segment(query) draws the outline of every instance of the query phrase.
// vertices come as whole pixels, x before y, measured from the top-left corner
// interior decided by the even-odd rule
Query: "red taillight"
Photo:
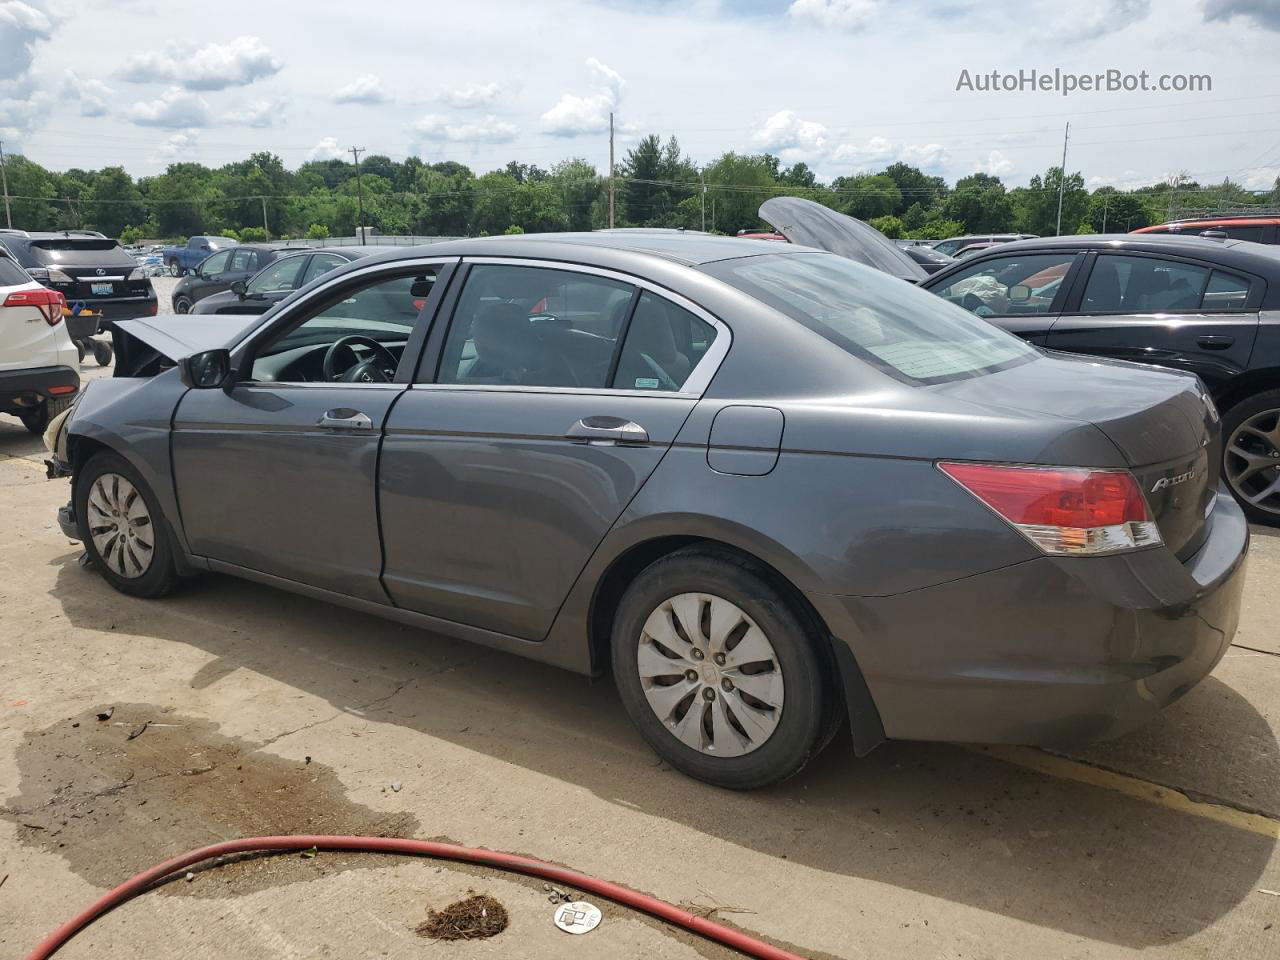
[[[1161,536],[1133,474],[1123,470],[1096,470],[1085,468],[1020,466],[939,462],[939,468],[1050,554],[1094,554],[1160,544]]]
[[[4,302],[3,307],[34,307],[39,310],[49,326],[54,326],[62,320],[66,300],[62,293],[42,287],[35,290],[14,291],[7,296]]]

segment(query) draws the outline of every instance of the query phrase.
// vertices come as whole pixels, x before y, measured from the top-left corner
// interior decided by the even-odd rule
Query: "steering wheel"
[[[392,382],[398,362],[392,353],[378,341],[362,335],[348,335],[337,340],[328,348],[323,359],[322,374],[324,380],[334,382]],[[368,359],[362,359],[353,348],[357,345],[368,348],[372,354]],[[347,362],[339,369],[339,357]]]

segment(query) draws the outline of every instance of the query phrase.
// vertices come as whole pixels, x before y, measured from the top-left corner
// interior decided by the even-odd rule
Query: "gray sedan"
[[[1203,678],[1225,652],[1236,625],[1249,533],[1238,505],[1219,487],[1218,416],[1194,375],[1043,351],[914,286],[831,253],[738,239],[656,232],[483,238],[387,252],[331,271],[259,317],[199,316],[180,326],[143,319],[116,323],[117,379],[93,381],[54,443],[53,471],[73,474],[72,499],[59,520],[113,587],[139,597],[160,597],[202,570],[232,574],[588,674],[612,671],[625,708],[648,744],[677,769],[724,787],[753,788],[791,776],[828,743],[847,716],[858,755],[888,738],[1055,744],[1116,735],[1144,722]]]

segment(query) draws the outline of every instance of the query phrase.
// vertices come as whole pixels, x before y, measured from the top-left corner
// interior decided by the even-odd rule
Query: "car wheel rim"
[[[87,523],[96,551],[110,570],[121,577],[134,579],[144,575],[151,565],[154,553],[154,528],[144,499],[128,479],[116,473],[107,473],[98,477],[91,486],[87,502]]]
[[[651,613],[643,626],[637,651],[637,663],[642,690],[651,709],[672,735],[689,747],[709,756],[732,757],[747,754],[766,744],[775,731],[781,717],[784,700],[784,679],[776,653],[764,631],[736,604],[711,594],[683,593],[664,601]]]
[[[186,301],[180,300],[176,306],[176,312],[179,314],[185,314],[189,312],[189,306]]]
[[[1280,515],[1280,409],[1272,409],[1253,415],[1238,426],[1231,436],[1225,449],[1224,466],[1228,481],[1237,495],[1246,502],[1271,514]]]

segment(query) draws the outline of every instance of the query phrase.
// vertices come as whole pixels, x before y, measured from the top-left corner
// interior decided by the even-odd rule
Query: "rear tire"
[[[121,593],[144,598],[160,597],[172,591],[180,579],[175,564],[170,530],[153,493],[132,465],[115,453],[102,452],[92,456],[76,473],[73,500],[81,539],[86,551],[109,584]]]
[[[1257,393],[1232,407],[1223,415],[1223,476],[1250,522],[1280,527],[1280,388]]]
[[[831,737],[834,710],[840,700],[831,683],[835,674],[821,634],[806,611],[798,609],[756,562],[727,550],[692,546],[656,561],[637,576],[623,597],[615,618],[612,639],[613,673],[624,707],[646,741],[665,761],[691,777],[730,789],[751,789],[771,785],[797,774]]]
[[[170,259],[167,264],[170,277],[177,277],[181,275],[182,271],[177,259]]]
[[[83,363],[86,353],[86,349],[83,341],[79,340],[74,341],[74,345],[77,351],[79,361]]]
[[[91,345],[95,360],[99,366],[104,367],[108,366],[111,362],[113,357],[113,350],[111,344],[102,341],[92,340]]]
[[[55,398],[45,400],[42,404],[28,412],[19,414],[19,418],[28,431],[38,436],[43,434],[51,420],[71,406],[74,398]]]

